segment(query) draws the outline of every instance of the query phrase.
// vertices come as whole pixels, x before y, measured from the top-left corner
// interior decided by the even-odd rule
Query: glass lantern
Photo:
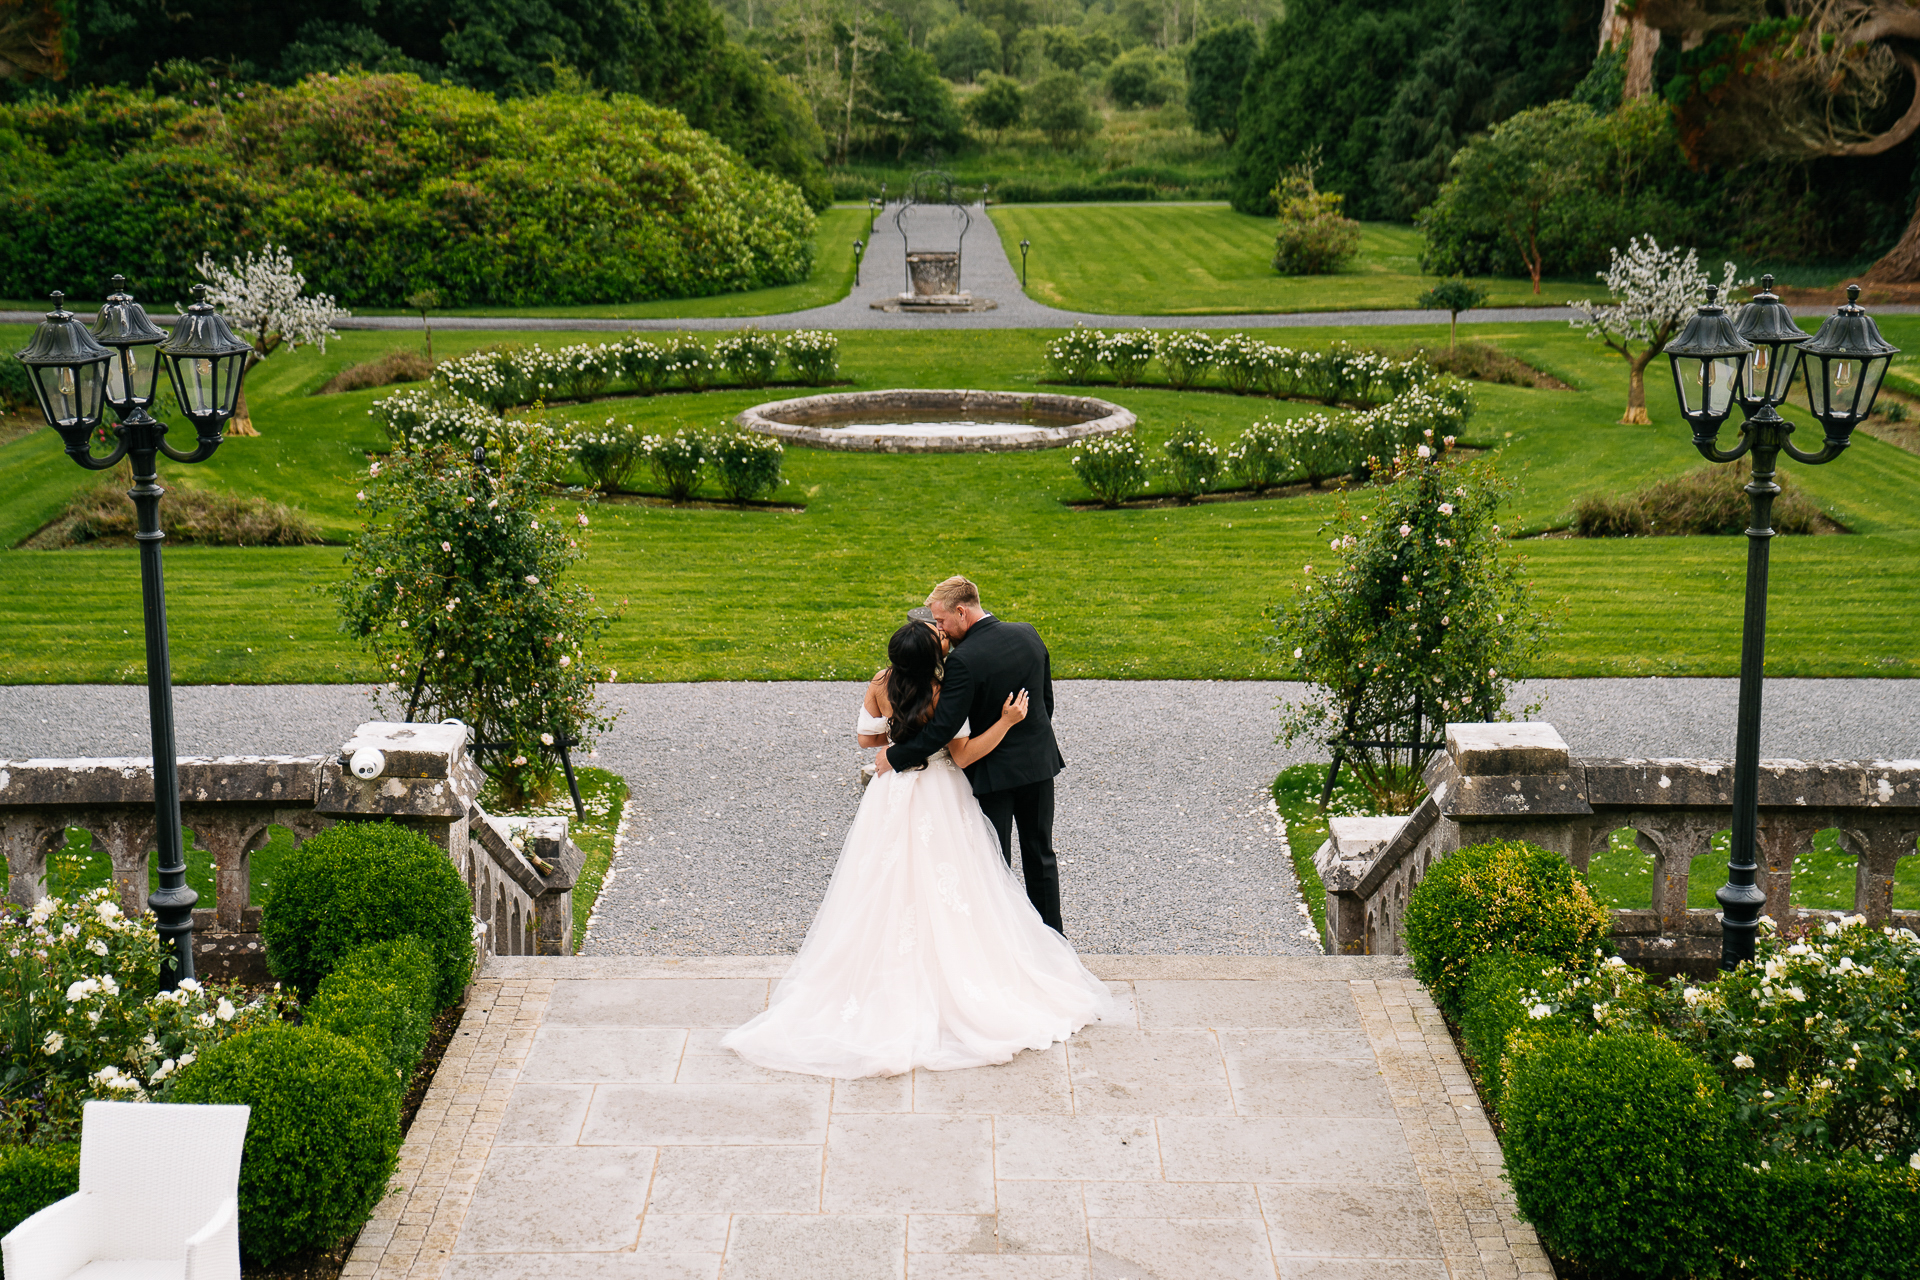
[[[118,274],[112,278],[113,291],[99,311],[91,335],[114,355],[106,373],[105,401],[123,421],[133,412],[149,410],[155,398],[160,361],[153,350],[167,335],[152,322],[143,309],[125,289],[126,279]]]
[[[64,293],[56,292],[50,295],[56,305],[35,331],[32,341],[15,356],[29,369],[30,379],[45,420],[61,435],[69,452],[87,449],[103,415],[102,395],[113,353],[97,342],[63,305]]]
[[[1693,428],[1696,441],[1711,441],[1729,415],[1755,347],[1740,335],[1724,308],[1717,304],[1717,287],[1708,286],[1706,302],[1687,323],[1680,336],[1664,349],[1669,357],[1682,414]]]
[[[217,437],[236,409],[251,347],[233,334],[222,317],[205,300],[206,286],[194,286],[198,297],[176,324],[172,333],[158,349],[167,362],[181,411],[194,424],[201,438]]]
[[[1859,285],[1848,285],[1848,301],[1824,322],[1818,333],[1801,348],[1810,413],[1823,424],[1828,441],[1842,445],[1872,411],[1882,379],[1897,348],[1884,340],[1870,316],[1857,303]]]
[[[1793,320],[1789,310],[1772,291],[1774,277],[1770,274],[1762,276],[1762,291],[1738,311],[1734,327],[1739,336],[1755,348],[1742,373],[1736,395],[1743,411],[1750,415],[1765,407],[1777,407],[1788,399],[1799,358],[1800,346],[1810,338]]]

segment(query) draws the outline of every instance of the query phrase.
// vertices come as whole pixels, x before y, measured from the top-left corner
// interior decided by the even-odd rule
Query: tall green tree
[[[1348,213],[1362,219],[1381,217],[1384,211],[1374,186],[1373,167],[1384,119],[1399,83],[1422,52],[1435,43],[1451,16],[1453,0],[1292,0],[1281,20],[1270,24],[1243,88],[1231,199],[1236,210],[1271,215],[1275,210],[1274,183],[1282,170],[1305,161],[1319,148],[1322,186],[1346,194]]]
[[[1594,64],[1598,17],[1593,5],[1570,0],[1462,0],[1438,42],[1423,51],[1396,88],[1380,124],[1379,145],[1373,163],[1374,206],[1381,216],[1405,221],[1432,202],[1447,174],[1448,161],[1470,138],[1524,109],[1569,96]]]
[[[1196,131],[1217,133],[1231,146],[1237,138],[1243,86],[1259,48],[1258,35],[1252,23],[1242,20],[1211,29],[1196,39],[1186,52],[1188,80],[1186,102],[1190,122]]]

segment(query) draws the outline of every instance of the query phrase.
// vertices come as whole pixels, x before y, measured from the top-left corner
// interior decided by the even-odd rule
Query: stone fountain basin
[[[991,452],[1056,448],[1083,439],[1130,430],[1137,422],[1133,412],[1097,398],[1045,393],[909,389],[825,394],[762,404],[745,410],[734,419],[741,427],[809,447],[868,452]]]

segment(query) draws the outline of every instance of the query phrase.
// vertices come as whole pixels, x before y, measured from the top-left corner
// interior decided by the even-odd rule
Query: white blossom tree
[[[1630,369],[1629,395],[1623,425],[1648,425],[1644,370],[1679,332],[1703,300],[1710,278],[1700,269],[1694,249],[1661,248],[1651,235],[1631,239],[1625,254],[1613,247],[1608,271],[1595,274],[1606,283],[1612,301],[1602,304],[1576,299],[1568,304],[1581,314],[1569,322],[1621,355]],[[1725,262],[1720,296],[1732,305],[1731,290],[1753,282],[1736,280],[1736,264]]]
[[[285,247],[268,246],[261,253],[234,257],[230,270],[205,254],[196,269],[209,284],[206,300],[220,310],[233,328],[253,345],[247,363],[248,370],[284,345],[290,352],[302,343],[317,345],[323,354],[328,339],[338,337],[332,326],[352,313],[338,306],[330,294],[305,295],[305,281]],[[244,436],[259,435],[251,424],[243,390],[227,433]]]

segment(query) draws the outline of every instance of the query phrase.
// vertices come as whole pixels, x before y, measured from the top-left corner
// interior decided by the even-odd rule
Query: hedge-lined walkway
[[[761,1009],[785,957],[574,958],[494,960],[470,990],[467,1016],[402,1153],[401,1184],[360,1238],[347,1275],[502,1280],[525,1277],[890,1280],[1313,1277],[1322,1280],[1551,1276],[1532,1231],[1514,1219],[1497,1146],[1443,1021],[1398,958],[1089,957],[1093,969],[1129,998],[1129,1020],[1090,1027],[1067,1044],[995,1067],[845,1083],[760,1070],[717,1048],[719,1034]]]

